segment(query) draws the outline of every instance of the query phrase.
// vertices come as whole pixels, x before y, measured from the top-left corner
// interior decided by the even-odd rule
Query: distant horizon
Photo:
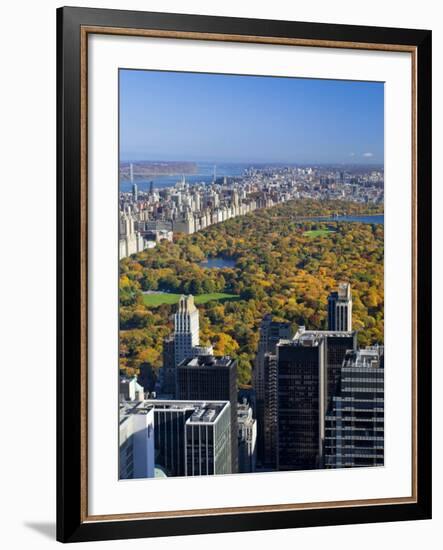
[[[199,163],[243,164],[340,165],[384,165],[384,83],[374,82],[310,79],[291,77],[238,75],[121,69],[119,75],[120,160],[124,162],[139,162],[149,157],[161,161],[189,159]]]
[[[141,158],[124,158],[119,160],[119,164],[142,163],[191,163],[198,164],[221,165],[249,165],[251,166],[266,165],[298,167],[313,167],[317,166],[328,167],[340,166],[344,167],[348,166],[353,167],[379,167],[384,168],[384,163],[375,161],[355,162],[314,162],[278,161],[269,161],[265,160],[255,161],[241,161],[205,159],[200,160],[196,159],[164,158],[154,158],[152,159],[139,157]]]

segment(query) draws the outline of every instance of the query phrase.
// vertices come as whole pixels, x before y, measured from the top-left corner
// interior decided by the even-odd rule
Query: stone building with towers
[[[120,212],[119,229],[119,258],[121,259],[136,253],[140,252],[146,248],[146,242],[140,232],[136,231],[134,225],[135,221],[132,214],[129,210],[127,211]]]
[[[352,331],[352,303],[351,284],[344,282],[340,282],[338,288],[338,290],[330,293],[328,297],[328,329],[331,331]]]
[[[165,396],[174,396],[176,393],[176,371],[177,367],[183,360],[199,356],[210,356],[214,353],[212,346],[200,346],[199,335],[199,312],[195,305],[193,295],[182,295],[179,301],[177,310],[173,316],[174,322],[174,332],[163,340],[163,366],[161,394]]]

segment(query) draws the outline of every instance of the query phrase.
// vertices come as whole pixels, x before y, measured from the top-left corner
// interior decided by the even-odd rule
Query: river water
[[[172,175],[158,176],[159,175],[144,179],[135,178],[135,181],[140,191],[148,191],[151,180],[155,189],[172,187],[182,180],[182,175]],[[190,184],[203,183],[212,183],[214,175],[214,163],[197,163],[197,174],[185,174],[186,182]],[[239,163],[216,164],[216,174],[217,178],[228,176],[239,176],[243,175],[245,170],[251,167],[251,164]],[[131,183],[127,180],[120,180],[120,191],[127,192],[131,191]]]
[[[350,215],[334,217],[320,217],[304,218],[303,221],[307,221],[342,222],[356,222],[374,224],[384,224],[384,214],[377,214],[373,215]]]
[[[236,266],[236,262],[233,258],[216,257],[212,257],[214,258],[209,258],[199,263],[199,266],[206,268],[214,269],[229,268],[233,268]]]

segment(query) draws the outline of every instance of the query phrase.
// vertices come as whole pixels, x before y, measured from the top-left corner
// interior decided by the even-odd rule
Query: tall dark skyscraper
[[[301,336],[297,339],[286,341],[281,341],[277,346],[277,426],[278,434],[277,457],[277,470],[289,470],[312,469],[320,467],[322,463],[322,459],[326,397],[325,343],[323,337]]]
[[[145,406],[153,408],[154,414],[156,463],[162,466],[165,470],[168,476],[185,476],[185,423],[195,410],[195,405],[190,403],[184,403],[178,406],[172,401],[153,400],[145,402]]]
[[[176,373],[177,381],[177,399],[184,400],[217,400],[230,402],[231,424],[231,447],[232,473],[237,473],[238,467],[237,436],[238,432],[237,413],[237,365],[236,361],[227,356],[217,357],[206,355],[186,359],[178,365]]]
[[[266,382],[264,390],[263,421],[263,451],[262,464],[265,468],[276,469],[277,460],[278,428],[278,412],[277,373],[277,358],[276,354],[266,353],[264,360],[264,373]]]
[[[344,282],[339,284],[338,291],[331,292],[328,298],[328,329],[331,331],[352,331],[352,300],[351,287],[349,283]]]
[[[333,401],[333,406],[326,417],[325,428],[325,441],[324,445],[325,467],[329,468],[382,466],[384,462],[384,347],[375,346],[365,349],[348,352],[343,362],[339,392]]]
[[[325,343],[325,357],[327,388],[327,408],[331,407],[333,397],[338,393],[340,378],[342,364],[346,354],[349,351],[355,350],[357,346],[357,335],[356,331],[323,331],[307,330],[303,327],[300,327],[294,338],[297,339],[303,336],[304,338],[315,337],[324,339]]]
[[[270,395],[268,391],[270,382],[268,365],[266,357],[267,354],[275,354],[277,343],[282,339],[289,339],[292,335],[290,323],[273,321],[272,315],[266,314],[260,325],[260,336],[253,374],[253,386],[255,393],[255,411],[257,422],[257,450],[258,460],[261,464],[265,464],[269,461],[265,456],[266,437],[265,428],[267,424],[269,433],[270,420],[265,420],[265,400],[268,399],[268,411]]]
[[[337,332],[325,331],[324,336],[326,343],[326,347],[325,362],[327,370],[327,409],[332,406],[333,397],[336,395],[339,387],[341,372],[341,366],[347,352],[356,349],[357,345],[357,335],[356,331],[348,332]]]
[[[173,335],[170,335],[163,340],[163,364],[162,375],[163,377],[161,390],[163,395],[175,396],[176,384],[176,379],[175,375],[176,371],[175,352],[175,340]]]

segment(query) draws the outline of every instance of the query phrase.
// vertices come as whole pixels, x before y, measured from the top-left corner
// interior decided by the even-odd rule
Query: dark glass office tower
[[[301,326],[295,336],[295,339],[301,338],[315,338],[313,337],[323,338],[325,342],[325,358],[327,385],[327,409],[329,410],[332,405],[332,400],[339,390],[340,374],[343,361],[347,352],[357,349],[357,331],[326,331],[306,330]]]
[[[188,418],[192,415],[195,410],[196,405],[190,403],[177,405],[174,401],[167,401],[154,400],[145,402],[145,406],[151,406],[154,410],[154,436],[156,457],[154,462],[164,468],[168,476],[185,476],[185,425]]]
[[[326,417],[324,450],[325,460],[325,467],[330,468],[379,466],[384,465],[384,349],[380,346],[375,346],[364,349],[347,353],[341,371],[340,393],[333,399],[333,407]]]
[[[265,468],[273,470],[276,469],[277,459],[277,426],[278,422],[277,407],[278,396],[277,391],[277,359],[276,354],[266,353],[264,363],[264,371],[266,382],[264,390],[264,405],[263,428],[264,445],[262,463]]]
[[[266,425],[269,426],[271,420],[265,418],[266,398],[268,401],[268,411],[269,409],[269,395],[267,395],[270,382],[268,375],[269,371],[266,356],[268,354],[275,354],[277,343],[282,339],[290,339],[292,335],[290,323],[273,321],[272,315],[268,314],[264,316],[260,326],[260,335],[257,353],[254,366],[253,377],[253,386],[255,393],[255,403],[254,410],[257,421],[257,454],[258,462],[263,465],[269,466],[269,448],[272,442],[266,441],[267,436],[269,440],[269,431],[266,432]],[[275,459],[271,462],[275,465]]]
[[[324,432],[324,421],[326,400],[325,343],[322,337],[302,336],[297,339],[280,342],[277,346],[277,413],[278,425],[277,470],[294,470],[319,468],[322,464],[322,455]]]
[[[237,362],[228,356],[216,357],[208,355],[185,359],[177,368],[177,399],[184,400],[216,400],[229,401],[231,408],[231,449],[232,473],[238,473],[237,435],[238,431],[237,420]]]
[[[175,369],[176,365],[175,358],[175,340],[173,335],[166,337],[163,341],[163,360],[162,377],[163,377],[161,390],[161,394],[169,396],[173,398],[175,395],[175,387],[176,383],[175,376]]]
[[[356,350],[357,344],[357,335],[356,331],[348,332],[339,332],[325,331],[324,336],[326,343],[325,361],[327,369],[327,411],[332,407],[333,397],[338,394],[339,389],[342,363],[348,351]]]

